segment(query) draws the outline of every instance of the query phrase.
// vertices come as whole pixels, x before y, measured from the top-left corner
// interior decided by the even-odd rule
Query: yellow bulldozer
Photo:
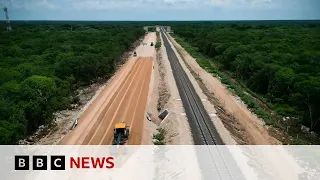
[[[122,122],[123,123],[119,123],[115,124],[114,132],[114,136],[113,145],[121,145],[125,144],[129,137],[129,127],[126,123]]]

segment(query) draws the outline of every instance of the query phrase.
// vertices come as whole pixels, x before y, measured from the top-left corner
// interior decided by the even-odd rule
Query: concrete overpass
[[[147,33],[149,29],[150,28],[154,28],[157,30],[155,31],[160,31],[160,28],[164,28],[167,32],[171,32],[171,26],[161,26],[158,25],[154,26],[144,26],[143,28]]]

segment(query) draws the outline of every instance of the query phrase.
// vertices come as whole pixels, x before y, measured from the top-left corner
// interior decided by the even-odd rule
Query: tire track
[[[142,133],[138,131],[135,130],[139,129],[138,130],[143,128],[143,123],[138,123],[137,124],[137,120],[142,120],[142,122],[145,120],[145,107],[147,102],[148,96],[143,94],[143,90],[149,88],[149,83],[151,78],[152,64],[152,58],[150,57],[148,58],[146,58],[146,67],[145,71],[147,75],[143,80],[143,82],[141,88],[139,92],[139,95],[137,100],[137,104],[132,114],[132,120],[130,126],[130,132],[131,134],[128,141],[128,144],[133,145],[138,145],[141,143]],[[148,94],[148,90],[147,93],[145,94]]]
[[[136,63],[138,67],[136,67],[132,70],[133,76],[130,72],[130,74],[126,80],[122,85],[122,86],[114,98],[112,102],[111,102],[106,106],[107,108],[107,112],[103,114],[102,120],[99,123],[93,134],[88,134],[87,136],[89,140],[89,138],[91,139],[87,142],[83,142],[83,144],[97,144],[99,145],[101,141],[101,135],[102,133],[104,137],[105,132],[109,132],[108,131],[111,126],[118,111],[122,102],[127,100],[125,98],[128,92],[130,93],[132,91],[129,91],[131,88],[135,79],[139,73],[143,63],[143,62],[140,57]],[[110,123],[109,119],[111,115],[111,121]],[[106,125],[108,127],[107,130],[105,129]],[[118,103],[118,105],[114,104]]]
[[[108,104],[113,101],[115,93],[112,97],[110,94],[104,92],[111,92],[111,93],[123,83],[123,82],[130,74],[134,68],[136,64],[134,64],[134,66],[130,71],[126,69],[122,69],[120,70],[124,73],[120,73],[118,77],[115,77],[108,86],[110,86],[110,88],[103,89],[101,93],[96,97],[95,101],[96,102],[89,105],[89,106],[83,113],[79,119],[77,128],[72,131],[65,136],[59,143],[60,144],[81,144],[84,140],[86,136],[83,136],[83,134],[88,134],[95,126],[97,122],[101,117],[102,114],[106,111],[105,106],[106,102]],[[87,119],[92,114],[94,114],[90,121],[85,121],[82,119]],[[131,66],[132,63],[136,63],[133,61],[129,61],[127,65],[127,66]],[[97,109],[94,105],[94,104],[101,104]],[[105,99],[100,103],[100,99]],[[81,134],[79,131],[82,130]],[[117,79],[117,81],[114,80]]]

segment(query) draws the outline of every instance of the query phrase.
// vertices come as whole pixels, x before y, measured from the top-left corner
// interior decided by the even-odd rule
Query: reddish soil
[[[86,110],[79,119],[77,127],[71,131],[61,140],[59,144],[80,145],[101,145],[99,144],[105,145],[112,144],[113,138],[113,129],[115,124],[119,122],[124,122],[128,124],[130,129],[130,134],[128,144],[136,145],[141,144],[141,141],[143,133],[143,128],[145,117],[145,109],[148,97],[148,93],[151,76],[153,61],[152,55],[154,51],[154,46],[139,46],[136,51],[138,56],[131,59],[125,64],[123,68],[119,70],[110,83],[101,92],[95,100]],[[147,42],[152,41],[154,42],[155,38],[155,34],[148,34],[143,41]]]

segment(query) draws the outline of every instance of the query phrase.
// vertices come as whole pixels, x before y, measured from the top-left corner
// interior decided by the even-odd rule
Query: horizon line
[[[184,21],[192,21],[190,22],[199,21],[201,22],[206,21],[320,21],[320,19],[265,19],[261,20],[257,19],[254,19],[250,20],[10,20],[11,22],[14,21],[87,21],[100,22],[117,21],[134,22],[167,22]],[[5,20],[0,20],[1,21],[7,21]]]

